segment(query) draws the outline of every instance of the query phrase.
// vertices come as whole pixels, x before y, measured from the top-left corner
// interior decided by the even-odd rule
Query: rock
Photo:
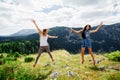
[[[93,61],[91,60],[93,59],[89,59],[89,62]]]
[[[98,65],[101,61],[102,60],[96,60],[96,62]]]
[[[118,71],[120,70],[120,66],[119,65],[115,65],[113,68]]]
[[[113,66],[109,66],[109,69],[113,69]]]
[[[74,68],[71,70],[74,70],[78,71],[80,69],[78,68]]]
[[[69,66],[70,65],[66,64],[63,66],[61,67],[65,68]]]
[[[109,67],[111,69],[113,69],[119,71],[120,69],[120,67],[118,65],[114,65]]]
[[[50,66],[50,64],[48,63],[43,66],[45,67]]]
[[[64,64],[66,65],[62,66],[62,68],[69,69],[69,65],[68,64]]]
[[[101,66],[98,68],[102,71],[105,71],[106,70],[105,66]]]
[[[90,74],[90,72],[85,72],[86,75]]]
[[[115,66],[113,67],[115,71],[116,70],[119,71],[120,69],[120,67],[119,66]]]
[[[50,76],[50,78],[55,78],[60,75],[60,71],[54,71]]]
[[[75,75],[75,73],[71,71],[67,71],[67,76],[70,76],[68,77],[73,76]]]
[[[54,63],[53,61],[52,65],[56,65],[55,61]]]
[[[67,64],[63,67],[68,67],[70,65]]]
[[[104,56],[101,60],[105,60]]]
[[[66,67],[66,70],[70,69],[68,68],[70,67]]]

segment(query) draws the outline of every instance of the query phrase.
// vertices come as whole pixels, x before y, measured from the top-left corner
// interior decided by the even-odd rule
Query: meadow
[[[85,60],[84,64],[81,64],[81,54],[71,54],[65,50],[54,50],[56,51],[52,51],[53,58],[56,60],[53,63],[51,60],[48,54],[45,52],[42,54],[36,66],[37,67],[33,67],[34,62],[37,55],[37,52],[36,54],[22,55],[18,53],[13,54],[1,53],[0,56],[0,80],[120,80],[120,51],[113,52],[108,54],[107,52],[105,55],[99,54],[95,54],[96,63],[98,63],[94,66],[93,64],[90,55],[86,54],[85,56]],[[117,58],[116,60],[116,55],[114,54],[117,54]]]

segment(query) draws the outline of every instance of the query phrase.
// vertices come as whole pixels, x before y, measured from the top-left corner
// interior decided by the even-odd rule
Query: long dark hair
[[[83,31],[81,33],[83,39],[85,39],[86,38],[85,31],[87,27],[88,26],[89,26],[89,31],[91,29],[91,25],[87,25],[83,28]]]
[[[49,29],[43,29],[43,35],[45,35],[45,32]]]

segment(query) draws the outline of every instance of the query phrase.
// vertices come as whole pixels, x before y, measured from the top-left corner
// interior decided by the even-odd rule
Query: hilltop
[[[0,78],[1,80],[5,80],[7,78],[7,80],[12,80],[10,79],[19,80],[116,80],[120,79],[120,66],[119,62],[111,61],[103,55],[100,54],[96,55],[95,56],[95,57],[97,64],[95,67],[92,63],[92,61],[90,55],[85,54],[85,63],[83,64],[81,64],[81,55],[79,54],[73,55],[68,52],[64,50],[55,50],[57,51],[53,51],[52,54],[55,60],[55,62],[52,62],[47,53],[43,53],[41,57],[38,62],[38,63],[35,68],[33,67],[34,61],[26,63],[24,62],[24,58],[27,57],[31,57],[36,58],[37,54],[35,54],[25,55],[19,58],[15,61],[9,61],[6,63],[2,65],[0,65]],[[3,55],[6,56],[6,54]],[[5,77],[6,75],[6,78]]]

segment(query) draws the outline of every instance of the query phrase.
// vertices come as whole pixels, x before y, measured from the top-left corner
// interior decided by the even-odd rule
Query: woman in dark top
[[[95,65],[96,64],[92,50],[92,47],[90,37],[90,33],[94,33],[98,31],[101,27],[103,23],[104,22],[101,22],[98,27],[94,30],[91,30],[90,31],[91,27],[90,25],[86,25],[82,30],[77,31],[71,28],[71,31],[78,34],[81,34],[82,38],[81,48],[82,60],[82,65],[84,62],[84,56],[85,48],[88,48],[88,50],[93,60],[93,64]]]

